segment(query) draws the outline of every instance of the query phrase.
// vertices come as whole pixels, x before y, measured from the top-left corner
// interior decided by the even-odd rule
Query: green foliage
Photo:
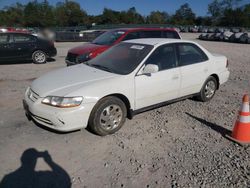
[[[170,15],[166,12],[156,11],[152,11],[149,15],[145,17],[138,13],[135,7],[131,7],[130,9],[122,11],[115,11],[111,9],[104,8],[102,15],[93,16],[89,15],[81,8],[80,4],[74,1],[66,0],[62,2],[58,2],[55,6],[50,5],[48,0],[33,0],[24,5],[20,3],[17,3],[11,6],[3,8],[0,12],[0,26],[14,26],[39,27],[62,26],[60,27],[69,26],[83,26],[81,25],[89,26],[93,23],[100,24],[162,24],[189,25],[204,25],[227,26],[250,27],[250,3],[239,8],[239,3],[242,0],[213,0],[208,6],[208,16],[201,17],[200,15],[198,18],[187,3],[181,5],[174,15]]]
[[[250,27],[250,4],[248,4],[242,7],[239,7],[239,3],[243,0],[214,0],[213,2],[208,5],[208,12],[211,16],[212,20],[213,20],[212,25],[230,26],[239,27]]]
[[[173,16],[172,22],[174,23],[172,24],[185,25],[193,25],[195,20],[196,16],[193,12],[191,8],[190,8],[188,3],[186,3],[182,5],[181,6],[177,11],[176,9],[176,13]]]
[[[147,20],[146,22],[150,24],[165,24],[169,23],[170,19],[170,17],[168,13],[164,12],[156,11],[152,11],[148,17],[147,16]]]

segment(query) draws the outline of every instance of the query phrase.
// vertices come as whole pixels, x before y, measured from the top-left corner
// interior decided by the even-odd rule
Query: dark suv
[[[80,46],[73,48],[69,50],[66,58],[66,62],[67,66],[68,66],[84,62],[95,57],[99,54],[103,52],[112,46],[122,41],[141,38],[168,38],[181,39],[180,35],[179,34],[176,30],[172,29],[164,28],[125,28],[121,29],[116,29],[105,32],[90,43],[86,43]]]
[[[56,55],[57,51],[55,47],[53,42],[25,33],[9,32],[7,33],[0,33],[0,65],[2,61],[3,62],[10,61],[29,60],[33,60],[34,63],[46,63],[48,57],[52,57]]]

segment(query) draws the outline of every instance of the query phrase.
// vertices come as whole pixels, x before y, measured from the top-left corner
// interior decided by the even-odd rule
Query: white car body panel
[[[180,83],[181,76],[180,75],[180,69],[179,67],[171,69],[160,71],[151,75],[152,76],[144,75],[139,75],[135,77],[135,104],[136,102],[135,110],[148,106],[149,106],[166,101],[174,99],[179,97]]]
[[[90,114],[93,108],[101,98],[110,95],[121,95],[127,98],[130,104],[130,109],[135,111],[148,106],[174,99],[188,95],[198,93],[208,76],[214,74],[218,76],[221,85],[228,80],[229,72],[226,66],[226,57],[219,55],[213,55],[196,43],[188,41],[173,39],[138,39],[125,42],[141,44],[149,44],[154,46],[154,48],[134,71],[127,75],[120,75],[111,73],[81,64],[53,71],[37,79],[32,83],[31,88],[37,95],[37,99],[33,101],[28,97],[26,91],[24,99],[34,120],[43,125],[59,131],[69,131],[84,128],[87,126]],[[181,43],[186,42],[194,44],[198,46],[205,52],[209,59],[207,62],[194,64],[183,67],[179,67],[154,73],[150,76],[145,75],[141,75],[144,62],[156,48],[162,45],[172,43]],[[42,99],[47,96],[63,96],[67,97],[78,96],[83,96],[83,101],[80,106],[71,108],[59,108],[47,105],[41,103]],[[48,119],[52,125],[46,122]]]

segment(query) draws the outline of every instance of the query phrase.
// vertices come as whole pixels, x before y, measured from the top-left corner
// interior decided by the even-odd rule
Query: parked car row
[[[197,33],[217,33],[230,32],[234,33],[245,32],[247,31],[243,28],[228,28],[216,27],[212,27],[196,26],[183,26],[178,28],[178,30],[181,32],[188,33],[186,32]]]
[[[246,33],[235,33],[228,31],[224,31],[226,32],[218,33],[214,33],[210,34],[206,33],[201,34],[199,37],[200,40],[217,41],[233,42],[238,43],[243,43],[250,44],[250,33],[244,32]]]

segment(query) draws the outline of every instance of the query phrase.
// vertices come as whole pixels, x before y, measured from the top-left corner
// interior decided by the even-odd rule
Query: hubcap
[[[100,123],[103,129],[107,130],[108,131],[112,130],[119,126],[120,123],[122,119],[123,113],[121,109],[118,105],[108,105],[102,112],[100,118]]]
[[[41,63],[43,63],[44,62],[46,57],[45,58],[45,54],[41,52],[37,52],[35,55],[35,58],[36,62]]]
[[[216,89],[216,85],[215,85],[214,81],[210,81],[206,84],[205,89],[205,94],[206,98],[211,98],[214,94]]]

